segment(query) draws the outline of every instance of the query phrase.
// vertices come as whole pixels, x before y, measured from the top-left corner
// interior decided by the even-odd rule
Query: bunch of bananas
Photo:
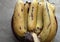
[[[55,6],[47,1],[45,0],[40,0],[40,2],[36,1],[38,0],[33,0],[32,2],[28,2],[24,3],[22,0],[18,0],[15,7],[14,12],[12,19],[12,26],[14,34],[18,36],[18,38],[22,37],[20,38],[27,37],[25,38],[29,37],[30,33],[32,35],[34,40],[36,40],[33,42],[51,42],[51,40],[55,37],[57,30],[57,22],[55,14]],[[35,34],[36,34],[36,35],[35,36]],[[39,39],[36,39],[37,38]]]

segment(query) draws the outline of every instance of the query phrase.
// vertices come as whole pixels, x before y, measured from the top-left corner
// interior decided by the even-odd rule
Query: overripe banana
[[[37,9],[38,4],[37,0],[33,0],[31,4],[28,16],[28,29],[29,31],[33,31],[36,27],[36,21]]]
[[[13,24],[14,30],[16,33],[17,34],[20,36],[24,36],[24,35],[26,32],[27,31],[24,26],[25,26],[24,19],[24,12],[25,8],[24,10],[24,4],[22,0],[18,0],[16,4],[15,9],[14,15],[13,18],[14,16],[13,20]]]

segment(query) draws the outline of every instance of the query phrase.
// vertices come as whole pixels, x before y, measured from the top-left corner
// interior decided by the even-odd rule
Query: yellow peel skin
[[[45,41],[44,40],[48,38],[46,37],[48,37],[51,26],[49,26],[50,22],[49,15],[48,17],[48,12],[44,3],[43,14],[43,29],[40,34],[41,40],[41,41]]]
[[[38,4],[38,8],[37,17],[36,29],[35,31],[38,35],[41,31],[42,27],[43,23],[42,24],[42,19],[43,7],[42,3],[41,2]]]
[[[55,6],[54,6],[51,4],[47,2],[47,4],[49,12],[50,17],[49,19],[48,12],[46,10],[47,7],[44,5],[43,11],[43,15],[44,23],[43,29],[39,35],[38,37],[40,37],[41,41],[42,42],[49,42],[55,37],[56,31],[57,27],[56,29],[57,26],[55,18],[55,15],[53,11],[55,11]],[[49,24],[50,22],[50,26]],[[48,28],[48,26],[49,26],[49,27]]]
[[[48,6],[50,13],[51,24],[51,28],[49,29],[51,29],[47,39],[46,38],[46,42],[50,41],[55,37],[57,30],[56,32],[57,26],[57,24],[55,18],[55,13],[52,11],[55,11],[55,6],[47,2],[48,4]]]
[[[14,23],[13,21],[14,26],[13,24],[14,30],[19,36],[24,36],[24,33],[26,33],[26,29],[23,27],[25,26],[24,21],[24,3],[20,0],[18,0],[15,7],[13,19]]]
[[[33,2],[31,4],[28,16],[28,30],[31,31],[35,29],[36,27],[36,20],[37,10],[38,2],[35,0],[33,0]]]
[[[25,23],[25,28],[28,29],[28,14],[29,4],[27,2],[25,5],[24,17]]]

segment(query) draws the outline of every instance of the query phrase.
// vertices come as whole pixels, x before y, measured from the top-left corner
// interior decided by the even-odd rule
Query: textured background
[[[0,42],[17,42],[17,41],[12,32],[11,27],[11,18],[13,14],[15,4],[17,0],[0,0]],[[60,0],[50,0],[50,2],[54,2],[56,6],[56,15],[58,22],[58,31],[56,36],[54,42],[60,42],[60,30],[59,32],[60,28],[59,29],[60,25],[60,13],[59,15],[60,11]]]

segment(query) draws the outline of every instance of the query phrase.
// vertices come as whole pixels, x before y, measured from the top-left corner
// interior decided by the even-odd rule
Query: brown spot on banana
[[[23,9],[21,9],[21,12],[23,12]]]
[[[31,6],[31,2],[29,2],[29,6]]]
[[[20,29],[21,31],[21,26]]]
[[[28,1],[25,2],[28,3]]]
[[[33,13],[31,13],[31,18],[33,21]]]
[[[28,7],[27,13],[29,13],[29,9]]]

